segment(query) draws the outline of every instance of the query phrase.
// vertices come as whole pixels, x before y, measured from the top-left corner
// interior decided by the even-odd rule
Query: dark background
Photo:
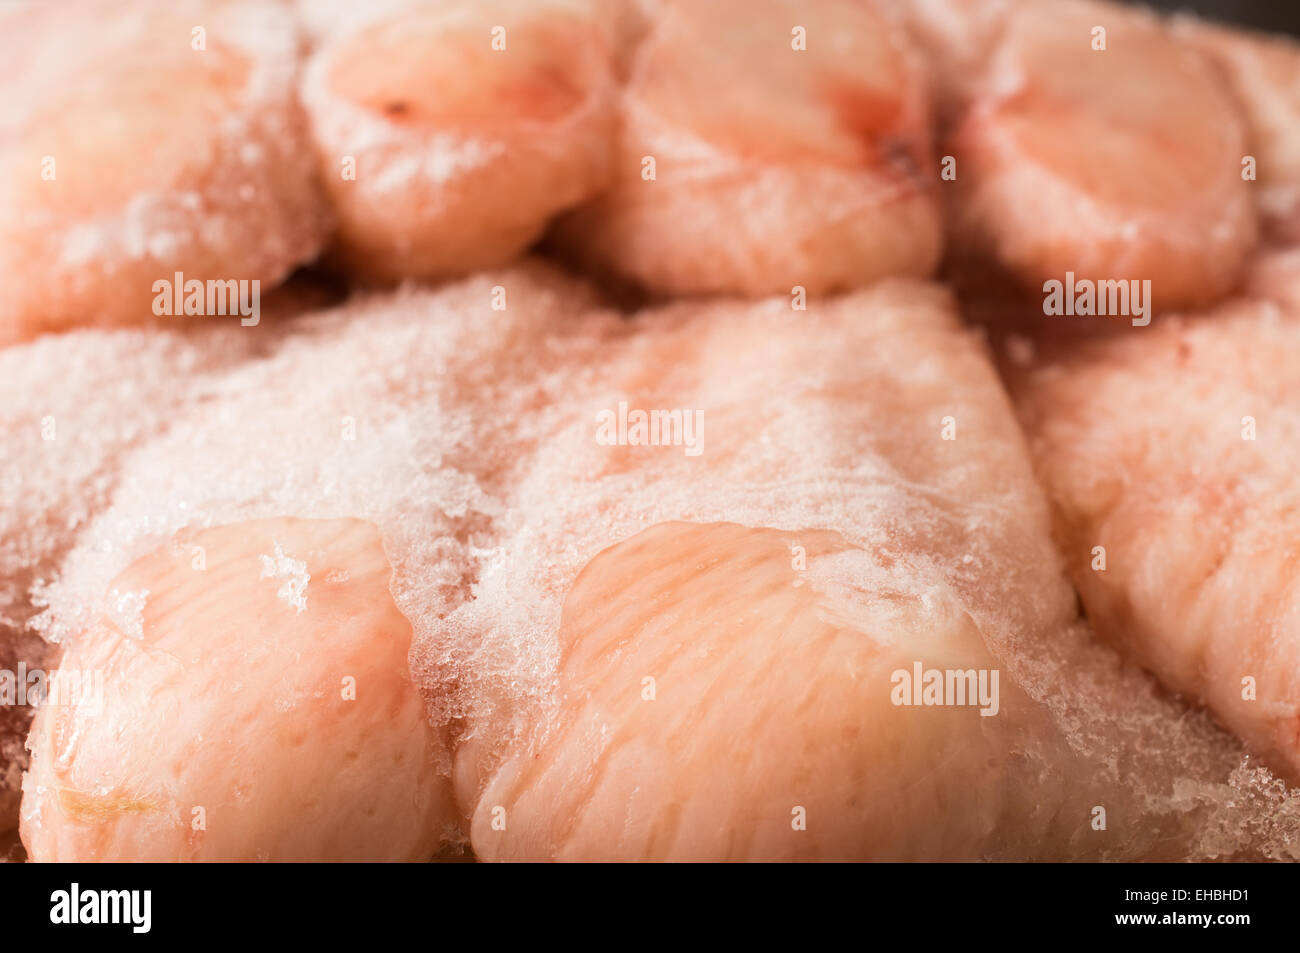
[[[1273,32],[1286,32],[1300,37],[1300,0],[1146,0],[1140,4],[1166,11],[1181,10],[1196,13],[1207,18]],[[1136,6],[1139,0],[1126,0]]]

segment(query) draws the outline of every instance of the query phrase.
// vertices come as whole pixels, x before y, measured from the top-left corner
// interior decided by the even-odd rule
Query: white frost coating
[[[723,521],[788,530],[836,531],[864,552],[811,561],[804,580],[826,596],[825,612],[886,620],[894,602],[910,601],[939,622],[967,617],[984,635],[1005,677],[1035,698],[1103,791],[1125,791],[1142,820],[1106,856],[1132,858],[1173,841],[1182,857],[1294,856],[1300,847],[1294,796],[1244,759],[1240,744],[1182,705],[1072,621],[1074,599],[1047,540],[1046,518],[1015,426],[980,348],[957,329],[943,292],[902,281],[800,314],[801,333],[791,335],[789,302],[686,304],[628,319],[594,306],[589,292],[545,270],[527,267],[486,274],[437,290],[362,297],[344,307],[299,321],[259,356],[202,385],[208,399],[184,402],[167,427],[119,459],[103,510],[89,517],[48,596],[44,630],[76,632],[93,620],[116,573],[176,531],[262,517],[361,518],[378,525],[393,569],[392,596],[413,627],[412,670],[436,722],[458,721],[468,734],[498,744],[527,731],[553,705],[562,601],[578,572],[600,551],[662,520]],[[598,445],[592,420],[623,398],[638,406],[700,408],[712,436],[703,456]],[[960,419],[960,440],[940,441],[939,418],[948,412]],[[1054,764],[1027,750],[1030,778],[1050,779]],[[490,308],[496,284],[507,288],[508,310]]]
[[[409,187],[412,180],[422,178],[433,184],[443,185],[459,176],[504,154],[504,147],[499,144],[486,143],[476,139],[465,139],[459,136],[443,134],[435,136],[429,142],[427,154],[398,154],[385,164],[368,180],[370,188],[380,194],[398,192]]]
[[[937,634],[947,631],[951,619],[962,611],[960,598],[950,589],[936,565],[892,564],[867,551],[851,550],[810,560],[802,579],[824,598],[819,607],[818,617],[831,624],[858,629],[866,613],[879,624],[870,628],[866,634],[883,646],[898,645],[899,634],[911,627],[907,622],[918,590],[928,631]],[[912,640],[909,649],[923,655],[931,648]]]
[[[106,616],[123,634],[132,639],[140,639],[143,635],[143,613],[150,593],[148,589],[133,591],[122,591],[114,588],[109,591],[106,602]]]
[[[88,331],[42,338],[30,344],[0,349],[0,443],[7,466],[0,470],[0,620],[4,620],[0,635],[22,632],[32,614],[28,591],[34,587],[39,596],[57,572],[58,561],[111,497],[126,453],[166,430],[180,416],[209,398],[225,370],[257,353],[274,332],[253,335],[238,328],[209,325],[183,334],[163,330],[110,332]],[[46,628],[38,618],[34,627],[51,641],[59,641],[63,630]]]
[[[274,556],[261,555],[261,580],[272,579],[282,583],[277,591],[277,597],[299,613],[303,612],[307,607],[307,595],[310,578],[305,561],[296,559],[285,553],[280,543],[276,540]]]

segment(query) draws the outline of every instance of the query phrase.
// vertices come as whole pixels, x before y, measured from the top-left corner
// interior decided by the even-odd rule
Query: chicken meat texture
[[[1017,426],[977,336],[961,328],[947,292],[906,280],[795,310],[790,299],[677,305],[623,317],[577,282],[532,264],[430,291],[365,296],[340,309],[292,321],[274,345],[223,374],[212,394],[121,460],[109,502],[80,533],[37,621],[61,646],[68,671],[112,671],[101,699],[43,708],[31,734],[22,837],[34,859],[397,859],[468,847],[482,859],[963,859],[1258,854],[1260,779],[1232,777],[1241,757],[1231,740],[1166,698],[1080,627]],[[934,670],[998,674],[998,695],[982,704],[901,705],[900,677]],[[634,412],[656,410],[680,422],[650,443]]]

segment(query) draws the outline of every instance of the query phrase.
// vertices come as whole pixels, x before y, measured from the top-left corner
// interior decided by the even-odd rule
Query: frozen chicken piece
[[[150,320],[157,313],[158,281],[255,282],[266,292],[296,265],[316,255],[323,241],[325,220],[295,96],[297,40],[290,12],[271,0],[184,0],[166,5],[75,0],[57,5],[30,3],[5,11],[0,43],[9,92],[0,119],[0,283],[5,289],[5,313],[0,322],[0,343],[79,325],[109,326]]]
[[[119,607],[66,648],[56,684],[73,686],[39,709],[31,733],[32,765],[25,778],[22,835],[31,859],[47,861],[326,861],[427,860],[455,821],[450,786],[436,771],[436,751],[446,743],[429,724],[406,662],[411,630],[388,594],[390,567],[375,528],[363,522],[275,520],[242,524],[176,537],[115,580]]]
[[[935,266],[941,250],[941,228],[935,190],[940,172],[932,150],[927,86],[901,30],[867,3],[839,0],[811,5],[775,0],[697,2],[643,3],[644,27],[629,64],[622,100],[622,117],[611,189],[561,221],[555,240],[578,260],[597,271],[662,294],[737,293],[748,295],[788,293],[796,284],[817,293],[852,288],[892,275],[924,276]]]
[[[56,578],[60,562],[113,494],[121,461],[129,452],[165,430],[186,408],[204,400],[225,368],[254,356],[268,338],[265,330],[234,326],[191,328],[185,333],[156,329],[82,330],[0,349],[0,525],[0,672],[13,673],[13,699],[0,690],[0,833],[16,826],[20,775],[26,756],[23,747],[33,699],[19,686],[37,687],[36,680],[57,657],[41,636],[52,634],[32,625],[42,606],[44,588]]]
[[[423,3],[414,1],[379,5],[368,16],[341,15],[315,50],[303,75],[302,96],[310,115],[318,165],[339,220],[337,255],[355,273],[374,280],[447,277],[506,262],[539,237],[553,215],[593,195],[607,181],[615,118],[613,6],[588,0]]]
[[[1243,160],[1249,151],[1242,113],[1213,65],[1186,44],[1170,36],[1165,24],[1150,14],[1117,6],[1069,1],[1018,4],[1005,26],[983,85],[944,148],[955,159],[954,242],[958,256],[996,264],[1032,290],[1071,274],[1086,280],[1149,280],[1157,312],[1210,302],[1229,292],[1240,279],[1258,230],[1251,184],[1243,179]]]
[[[1201,851],[1183,820],[1212,813],[1232,795],[1226,781],[1240,754],[1103,652],[1073,623],[1074,601],[1048,537],[1046,513],[1008,407],[977,340],[959,328],[947,295],[926,285],[899,281],[794,314],[787,300],[678,307],[639,315],[632,326],[567,327],[566,341],[599,335],[599,359],[579,374],[544,371],[535,451],[507,483],[505,537],[481,564],[473,594],[416,646],[416,671],[462,705],[455,782],[476,854],[483,859],[1136,857]],[[1000,713],[893,705],[894,673],[922,668],[1000,672]],[[677,440],[633,438],[637,411],[681,414]],[[1203,785],[1203,803],[1171,805],[1167,787],[1180,776]],[[1089,814],[1098,804],[1111,810],[1108,830],[1093,830]],[[1247,839],[1233,830],[1213,850],[1238,851]]]
[[[1294,406],[1300,397],[1300,315],[1294,301],[1240,299],[1200,317],[1172,319],[1160,327],[1075,345],[1066,352],[1045,355],[1014,378],[1017,398],[1055,515],[1056,529],[1089,618],[1100,634],[1121,645],[1159,677],[1167,687],[1205,705],[1291,783],[1300,778],[1300,606],[1293,581],[1297,511],[1294,456],[1300,425]]]
[[[1293,243],[1300,241],[1300,46],[1293,38],[1265,35],[1213,25],[1188,17],[1175,20],[1174,35],[1180,40],[1189,41],[1222,68],[1247,122],[1250,158],[1254,161],[1248,170],[1270,233]]]
[[[532,743],[507,757],[478,800],[471,837],[480,856],[491,859],[638,860],[814,860],[975,858],[1017,845],[1020,851],[1061,851],[1069,828],[1053,830],[1052,846],[1036,847],[1012,832],[1004,817],[1043,836],[1063,794],[1027,782],[1006,759],[1017,746],[1042,743],[1024,731],[1036,711],[1011,680],[986,682],[997,667],[976,626],[952,594],[907,593],[908,571],[883,553],[866,553],[830,531],[783,532],[728,523],[662,522],[599,554],[584,568],[567,594],[560,630],[561,671],[557,712]],[[913,677],[914,658],[927,670],[971,672],[969,707],[902,709],[893,705],[894,672]],[[975,784],[986,795],[957,808],[963,787]],[[867,592],[873,575],[882,590]]]
[[[160,408],[169,424],[165,433],[118,452],[102,482],[106,503],[87,512],[70,554],[50,568],[35,626],[76,658],[87,632],[101,632],[101,619],[132,614],[133,595],[147,591],[141,623],[143,633],[152,597],[172,585],[166,578],[145,581],[127,591],[116,581],[123,572],[142,572],[159,561],[131,565],[156,550],[159,539],[260,518],[299,515],[328,521],[357,517],[381,524],[398,572],[391,588],[405,615],[422,628],[466,598],[476,562],[492,543],[487,531],[499,505],[494,501],[495,470],[518,454],[505,435],[525,409],[503,398],[501,374],[521,375],[546,327],[567,313],[590,307],[590,295],[535,269],[480,279],[438,295],[406,294],[366,299],[292,327],[292,334],[267,338],[265,330],[232,332],[238,340],[258,340],[263,360],[247,360],[197,388],[191,405]],[[45,810],[27,842],[38,860],[52,843],[106,844],[104,857],[127,851],[97,824]],[[115,742],[97,735],[95,744],[78,750],[94,768],[108,764]],[[301,830],[320,857],[334,849],[329,825]],[[117,696],[123,723],[148,727],[130,713],[145,697],[128,693]],[[439,830],[428,850],[464,846],[463,834]],[[196,765],[191,781],[221,780],[221,765]],[[493,289],[501,281],[510,294],[508,311],[492,311]],[[521,378],[504,389],[527,405],[531,400]],[[427,764],[449,776],[447,757],[434,749]],[[210,841],[211,851],[239,850],[241,842],[227,838]],[[162,853],[186,843],[164,838],[147,846]],[[390,847],[396,851],[420,844],[420,830]],[[51,348],[83,336],[71,334],[29,346]],[[256,553],[281,566],[273,540]],[[286,834],[276,842],[286,849],[311,846]],[[310,563],[282,539],[283,558]],[[17,469],[14,495],[40,488],[23,482]],[[239,592],[227,592],[218,605],[240,606]],[[122,420],[134,421],[140,411],[123,401]],[[248,697],[275,684],[249,680]],[[91,402],[112,420],[113,400]],[[247,584],[281,587],[259,580],[260,560]],[[209,748],[214,761],[229,760],[228,749]],[[309,613],[313,604],[310,581],[304,596]],[[403,656],[392,670],[410,674]],[[473,400],[480,395],[488,409],[479,414]],[[453,721],[443,717],[435,730],[444,732]],[[262,697],[263,708],[274,709],[275,698]],[[183,681],[172,686],[186,693],[192,687]],[[366,605],[383,595],[366,592]],[[514,334],[516,324],[535,333]]]

